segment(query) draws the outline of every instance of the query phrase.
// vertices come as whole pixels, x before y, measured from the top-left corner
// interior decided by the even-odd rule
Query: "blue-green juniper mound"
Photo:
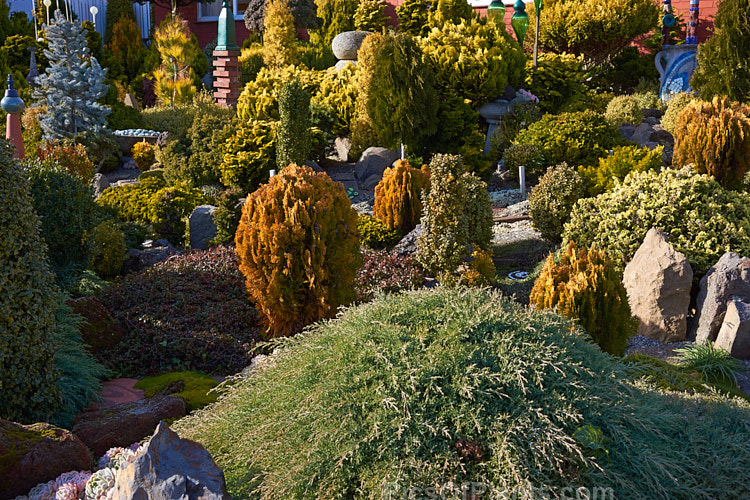
[[[338,318],[314,325],[300,335],[280,342],[276,351],[253,374],[227,385],[218,402],[176,423],[180,435],[203,442],[225,473],[230,493],[235,498],[383,498],[395,492],[395,498],[421,498],[433,488],[451,498],[462,498],[461,485],[490,490],[479,498],[503,498],[503,492],[517,498],[559,497],[575,488],[611,492],[615,498],[739,498],[747,494],[750,477],[750,404],[711,392],[702,395],[663,391],[633,377],[621,361],[601,352],[583,332],[555,314],[523,308],[489,290],[440,288],[379,297],[373,302],[346,310]]]

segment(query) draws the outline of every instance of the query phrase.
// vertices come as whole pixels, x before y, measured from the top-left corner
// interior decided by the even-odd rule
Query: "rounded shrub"
[[[403,234],[399,229],[392,229],[378,219],[368,215],[359,215],[357,223],[357,231],[359,232],[361,244],[365,245],[373,249],[378,249],[392,246],[399,242]]]
[[[688,92],[682,92],[672,96],[668,102],[666,109],[660,123],[663,129],[673,134],[676,127],[678,116],[687,105],[696,100],[696,96]]]
[[[148,220],[152,225],[153,231],[159,236],[165,238],[175,245],[181,246],[185,235],[187,218],[196,207],[205,203],[206,199],[199,189],[180,186],[168,186],[161,189],[148,198]]]
[[[583,60],[580,56],[564,53],[558,54],[550,52],[538,54],[537,69],[533,70],[533,62],[529,59],[526,64],[525,88],[539,99],[539,108],[545,113],[558,113],[567,102],[584,98],[586,94],[586,88],[583,83],[586,77],[583,67]]]
[[[608,150],[618,145],[622,145],[628,142],[621,138],[616,129],[609,125],[603,116],[593,111],[563,113],[558,115],[546,115],[540,120],[530,125],[527,129],[520,131],[516,137],[516,143],[535,145],[542,149],[548,161],[552,164],[566,162],[572,165],[580,164],[587,165],[595,165],[600,157],[606,156]]]
[[[258,73],[255,79],[246,84],[238,99],[236,110],[241,124],[246,124],[258,120],[274,121],[279,119],[278,98],[278,92],[286,81],[299,79],[305,91],[312,95],[317,94],[324,73],[319,71],[312,71],[290,66],[289,67],[272,69],[264,67]]]
[[[149,176],[134,184],[107,188],[95,202],[122,221],[133,222],[149,222],[149,206],[152,196],[167,185],[161,176]]]
[[[613,98],[606,107],[605,117],[608,123],[614,127],[619,127],[624,124],[637,125],[643,122],[644,116],[639,99],[632,95],[621,95]]]
[[[631,171],[641,172],[650,170],[655,171],[660,169],[662,165],[663,145],[651,150],[646,147],[633,146],[616,147],[612,150],[613,154],[599,159],[598,167],[580,167],[578,171],[586,183],[588,196],[595,196],[612,189],[617,182],[621,182]]]
[[[539,308],[554,310],[562,316],[576,320],[601,348],[605,352],[619,356],[624,354],[628,338],[634,334],[637,328],[637,323],[632,316],[622,279],[614,264],[604,252],[592,247],[588,249],[579,247],[573,242],[569,242],[556,258],[550,255],[535,282],[530,297],[530,304]]]
[[[526,174],[538,175],[543,172],[548,163],[543,151],[538,145],[517,143],[506,148],[502,156],[503,164],[505,168],[516,178],[518,178],[519,173],[518,166],[524,166]]]
[[[537,185],[532,188],[529,197],[529,211],[533,227],[540,232],[543,238],[549,241],[557,242],[561,240],[564,225],[569,219],[573,207],[578,200],[586,195],[585,183],[575,168],[563,163],[556,166],[548,168],[546,173],[540,179]]]
[[[244,206],[235,242],[240,268],[246,280],[246,287],[256,306],[265,317],[268,327],[266,335],[270,337],[286,336],[297,332],[310,323],[335,315],[338,308],[354,300],[353,282],[361,262],[357,232],[357,216],[341,184],[333,181],[326,173],[315,173],[311,168],[290,165],[249,196]]]
[[[96,226],[100,215],[97,205],[93,199],[91,186],[80,178],[55,164],[29,161],[26,170],[30,184],[34,207],[41,220],[41,234],[48,248],[50,265],[59,276],[72,269],[82,270],[88,268],[92,255],[91,232]]]
[[[419,222],[422,211],[421,194],[425,189],[429,189],[430,177],[429,170],[425,164],[419,169],[412,167],[407,160],[399,160],[384,172],[382,179],[375,188],[375,198],[374,213],[376,217],[391,229],[397,228],[404,234],[410,232]]]
[[[684,108],[678,117],[674,134],[675,140],[673,163],[678,166],[689,164],[694,165],[696,173],[710,173],[723,187],[734,188],[740,187],[744,176],[750,167],[750,106],[730,102],[728,98],[714,97],[712,102],[695,101]]]
[[[132,157],[140,171],[147,171],[154,164],[156,155],[156,147],[153,145],[145,141],[141,141],[133,145],[131,149]]]
[[[0,358],[0,418],[21,423],[31,423],[48,420],[60,403],[60,393],[56,384],[58,372],[53,360],[56,347],[53,336],[55,326],[54,315],[57,306],[54,279],[47,262],[45,244],[40,234],[40,219],[34,209],[27,179],[12,157],[10,144],[0,140],[0,202],[4,208],[0,212],[0,281],[0,350],[3,354]]]
[[[109,220],[101,223],[93,230],[93,256],[91,267],[100,277],[107,279],[117,276],[120,272],[124,261],[127,255],[127,248],[124,234],[117,222]]]
[[[508,84],[516,88],[520,87],[526,62],[522,52],[517,44],[513,43],[505,30],[498,29],[494,23],[482,23],[474,19],[456,24],[449,22],[444,23],[441,29],[433,29],[421,42],[425,62],[432,70],[435,76],[435,85],[441,92],[452,91],[457,95],[470,100],[477,106],[500,97]]]
[[[487,498],[502,498],[512,491],[525,498],[551,497],[574,484],[591,492],[609,488],[614,498],[648,499],[657,491],[666,498],[710,497],[718,488],[729,496],[742,497],[750,479],[747,420],[750,412],[747,402],[709,395],[675,395],[629,378],[625,366],[593,345],[580,330],[556,314],[524,308],[486,289],[441,288],[378,297],[374,302],[349,309],[334,321],[318,323],[309,334],[292,338],[250,377],[244,377],[224,390],[217,403],[174,424],[180,435],[203,443],[225,473],[229,495],[238,498],[409,498],[432,490],[451,498],[464,498],[468,487],[485,488]],[[599,439],[584,439],[586,429]]]
[[[607,252],[619,268],[624,268],[643,241],[649,229],[655,227],[668,234],[670,242],[678,252],[684,253],[688,258],[695,274],[702,275],[727,251],[734,251],[742,255],[750,254],[750,195],[724,190],[714,179],[706,175],[697,175],[687,170],[667,169],[663,171],[633,172],[611,190],[593,198],[582,199],[574,206],[569,223],[564,226],[564,243],[575,240],[581,247],[593,244]]]
[[[355,73],[353,65],[348,65],[340,70],[330,69],[325,72],[318,92],[311,100],[311,105],[316,103],[325,105],[331,109],[335,115],[335,121],[330,132],[338,136],[346,136],[350,133],[356,107],[357,95]]]
[[[239,189],[246,193],[254,191],[260,183],[268,178],[270,170],[276,168],[276,122],[256,121],[238,128],[235,133],[227,139],[223,147],[223,160],[218,167],[221,182],[226,186]]]

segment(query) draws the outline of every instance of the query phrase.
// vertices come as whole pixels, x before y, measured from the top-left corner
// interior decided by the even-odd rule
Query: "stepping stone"
[[[138,381],[138,379],[126,378],[121,378],[108,381],[102,383],[101,401],[92,405],[91,409],[102,409],[111,407],[123,403],[132,402],[145,399],[145,392],[140,389],[135,389],[134,386]]]
[[[356,178],[353,171],[340,171],[338,172],[328,172],[329,177],[333,180],[338,182],[355,181],[356,183]]]

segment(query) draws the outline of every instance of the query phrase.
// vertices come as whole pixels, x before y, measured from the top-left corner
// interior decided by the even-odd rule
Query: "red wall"
[[[217,21],[197,21],[197,3],[192,3],[188,6],[179,8],[180,15],[188,21],[192,32],[197,36],[200,46],[204,47],[217,37]],[[700,0],[700,21],[698,33],[699,42],[705,41],[710,35],[713,28],[713,22],[720,0]],[[689,0],[672,0],[672,5],[676,13],[682,15],[686,24],[689,16]],[[404,0],[387,0],[386,14],[392,18],[388,25],[397,25],[397,20],[395,8],[402,4]],[[249,35],[243,20],[235,21],[237,42],[239,46]],[[157,27],[170,11],[157,5],[155,9],[155,23]],[[506,14],[506,24],[511,33],[509,22],[513,7],[508,7]],[[486,12],[485,8],[475,9],[482,14]],[[301,38],[306,39],[306,33],[301,32]],[[657,2],[662,5],[661,1]]]

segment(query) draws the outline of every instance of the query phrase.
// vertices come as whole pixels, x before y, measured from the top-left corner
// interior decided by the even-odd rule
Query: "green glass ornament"
[[[523,0],[516,0],[514,7],[514,13],[511,19],[511,25],[514,31],[519,44],[523,47],[523,41],[529,25],[529,17],[525,10],[525,5]]]
[[[502,22],[504,19],[506,8],[504,4],[501,0],[492,0],[488,7],[487,12],[487,16],[495,22],[498,23]]]

